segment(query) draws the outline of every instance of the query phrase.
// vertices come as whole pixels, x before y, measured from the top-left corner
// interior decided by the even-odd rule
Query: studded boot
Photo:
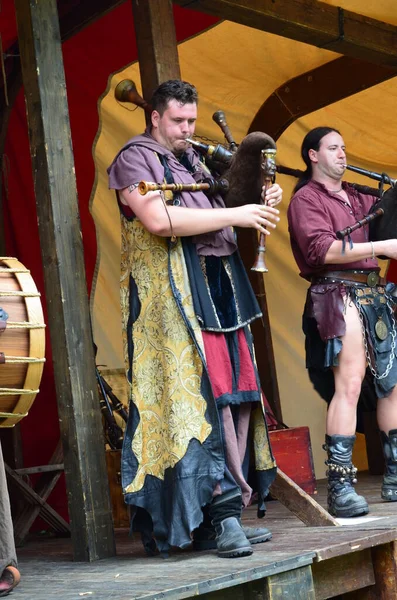
[[[386,468],[381,490],[381,495],[384,500],[391,501],[397,501],[397,429],[389,430],[389,435],[382,431],[381,432],[381,436]]]
[[[348,518],[366,514],[369,510],[368,505],[365,498],[356,493],[353,486],[357,481],[356,476],[357,470],[352,464],[352,451],[356,436],[352,436],[334,435],[330,436],[326,435],[325,439],[326,443],[323,447],[328,453],[328,460],[324,462],[328,468],[327,472],[328,482],[328,510],[330,514],[336,517]]]

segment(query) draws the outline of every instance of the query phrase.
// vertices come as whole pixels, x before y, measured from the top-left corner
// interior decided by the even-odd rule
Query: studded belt
[[[313,283],[331,282],[334,283],[355,283],[368,285],[370,287],[374,287],[378,285],[386,285],[387,281],[384,277],[380,277],[379,273],[376,271],[347,270],[343,271],[325,271],[312,276],[311,281]]]

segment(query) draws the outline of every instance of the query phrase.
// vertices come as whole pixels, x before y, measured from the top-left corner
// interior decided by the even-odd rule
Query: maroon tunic
[[[312,180],[296,192],[292,198],[287,213],[291,244],[293,253],[302,277],[309,279],[313,275],[324,270],[325,257],[332,243],[337,240],[336,232],[352,225],[367,214],[377,198],[373,196],[359,193],[348,182],[343,182],[343,189],[347,193],[351,206],[341,197],[328,191],[322,183]],[[368,258],[350,263],[340,264],[327,264],[327,270],[375,269],[379,266],[377,260]],[[352,243],[368,242],[368,225],[354,231],[351,235]]]

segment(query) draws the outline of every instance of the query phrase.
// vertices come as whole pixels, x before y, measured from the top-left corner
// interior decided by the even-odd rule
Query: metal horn
[[[125,79],[118,83],[118,85],[116,86],[114,94],[116,99],[121,102],[130,102],[143,109],[150,115],[152,111],[152,108],[150,104],[146,102],[138,92],[135,83],[129,79]]]

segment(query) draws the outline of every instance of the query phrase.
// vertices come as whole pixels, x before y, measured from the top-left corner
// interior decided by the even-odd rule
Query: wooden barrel
[[[45,327],[40,295],[28,269],[15,258],[0,258],[0,427],[12,427],[26,416],[38,392],[44,364],[45,340]]]

